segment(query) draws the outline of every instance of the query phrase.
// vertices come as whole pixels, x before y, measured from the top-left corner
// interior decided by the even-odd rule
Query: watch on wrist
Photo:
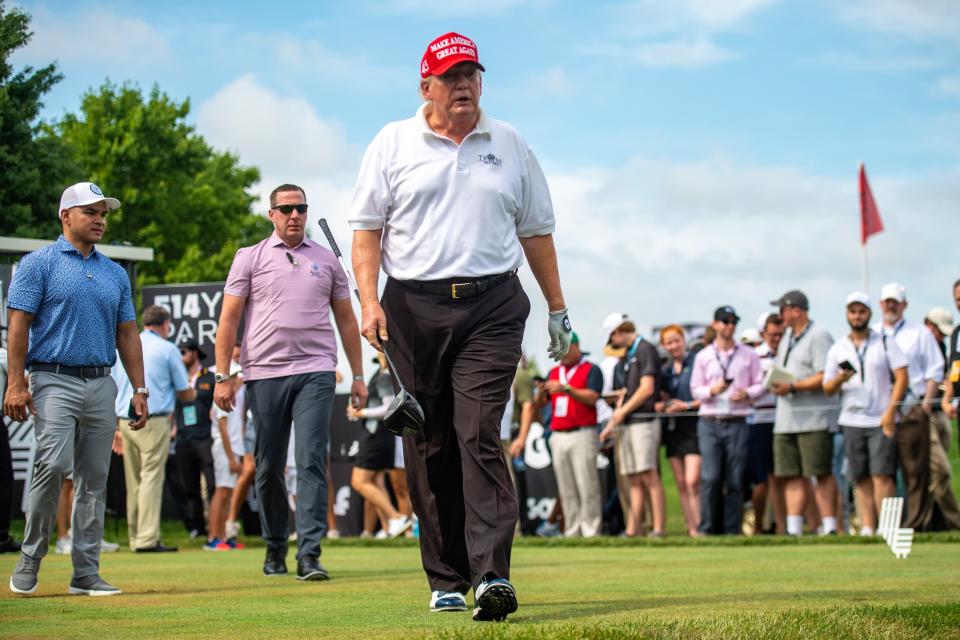
[[[231,376],[218,372],[216,373],[215,374],[215,382],[219,383],[229,381],[230,377]]]
[[[568,394],[571,392],[571,387],[569,383],[564,385],[564,392]]]
[[[357,381],[362,381],[364,380],[364,376],[362,375],[354,375],[352,379],[356,382]]]
[[[139,387],[135,389],[134,394],[142,394],[145,398],[149,398],[149,389],[145,387]]]
[[[791,382],[789,385],[789,392],[792,393],[796,393],[797,391],[796,384]]]

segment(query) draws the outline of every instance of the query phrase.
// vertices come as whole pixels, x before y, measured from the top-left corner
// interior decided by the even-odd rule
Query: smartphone
[[[140,418],[137,414],[134,406],[131,400],[128,406],[128,417],[131,421],[135,422]]]
[[[839,363],[839,368],[845,371],[854,371],[856,370],[854,366],[848,361],[844,361]]]
[[[724,382],[727,386],[730,386],[732,383],[733,385],[734,379],[733,378],[726,378],[725,377]]]

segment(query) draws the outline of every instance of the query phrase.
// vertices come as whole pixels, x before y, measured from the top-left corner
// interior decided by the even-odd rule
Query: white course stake
[[[903,510],[903,498],[891,497],[882,500],[880,519],[877,534],[882,536],[897,559],[902,559],[908,556],[912,548],[914,530],[910,528],[904,528],[900,527]]]

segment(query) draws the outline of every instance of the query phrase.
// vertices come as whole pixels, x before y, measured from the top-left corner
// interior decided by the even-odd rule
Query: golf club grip
[[[342,259],[342,255],[325,218],[320,218],[318,222],[331,248],[337,257]]]

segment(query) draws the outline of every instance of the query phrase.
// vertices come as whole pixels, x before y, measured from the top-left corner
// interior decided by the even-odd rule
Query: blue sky
[[[262,193],[281,181],[301,181],[346,238],[342,217],[363,149],[383,123],[410,116],[420,103],[416,90],[419,58],[430,39],[452,29],[475,39],[485,68],[483,106],[491,116],[510,121],[527,138],[548,174],[557,212],[561,271],[574,325],[596,350],[602,318],[612,310],[628,312],[643,325],[709,317],[715,305],[732,303],[750,325],[768,301],[791,287],[806,289],[817,314],[837,333],[842,329],[842,299],[860,283],[856,170],[864,160],[888,231],[870,241],[871,295],[888,279],[904,282],[916,320],[934,304],[952,309],[949,286],[960,274],[960,264],[952,250],[960,231],[960,9],[953,0],[695,0],[612,2],[381,0],[325,3],[15,2],[34,16],[35,40],[14,62],[39,65],[55,59],[66,77],[48,97],[45,118],[76,109],[82,92],[108,79],[158,85],[176,99],[190,97],[196,127],[214,146],[234,150],[263,171]],[[534,304],[527,346],[542,354],[546,308]]]

